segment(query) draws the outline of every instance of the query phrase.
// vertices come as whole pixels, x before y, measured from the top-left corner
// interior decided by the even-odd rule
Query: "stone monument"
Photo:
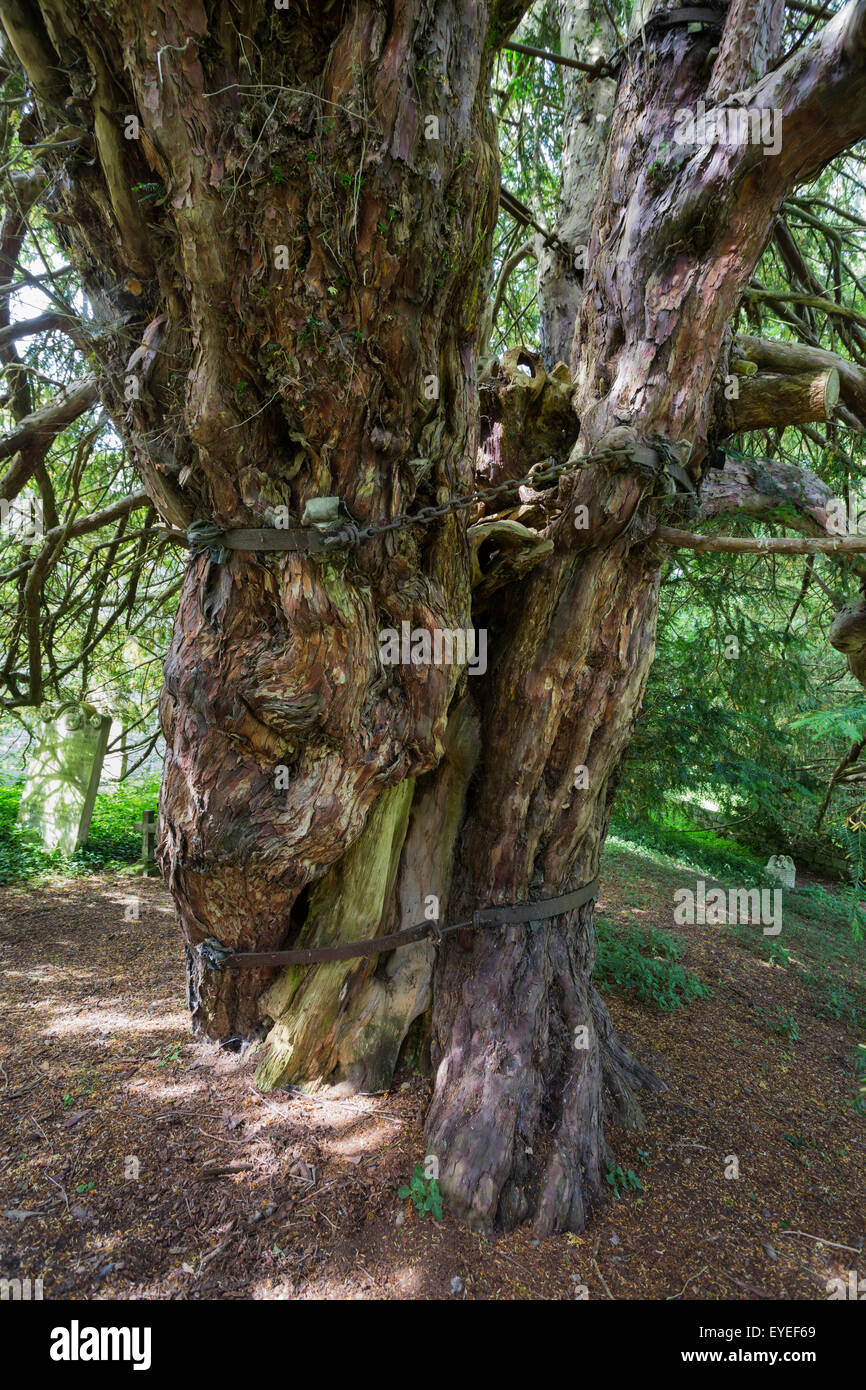
[[[796,883],[796,871],[793,859],[786,855],[773,855],[768,861],[765,870],[767,876],[779,882],[785,887],[794,888]]]
[[[111,725],[111,717],[98,711],[91,704],[74,702],[45,713],[42,731],[33,755],[29,758],[27,776],[18,811],[18,826],[38,831],[49,850],[59,849],[69,856],[87,839]]]

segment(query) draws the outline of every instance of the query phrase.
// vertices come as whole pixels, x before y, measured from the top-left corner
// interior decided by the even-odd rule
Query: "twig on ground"
[[[680,1291],[676,1294],[667,1296],[665,1301],[672,1301],[681,1297],[682,1294],[691,1282],[702,1274],[707,1272],[708,1268],[709,1267],[705,1266],[704,1267],[688,1278]]]
[[[863,1254],[862,1247],[854,1247],[826,1240],[825,1238],[801,1231],[781,1231],[777,1234],[784,1236],[798,1236],[812,1240],[827,1247],[839,1249],[858,1254]]]

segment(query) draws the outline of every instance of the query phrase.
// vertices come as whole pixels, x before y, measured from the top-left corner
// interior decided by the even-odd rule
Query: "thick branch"
[[[748,335],[740,335],[738,342],[746,359],[756,364],[761,371],[779,373],[796,373],[817,372],[833,367],[839,374],[840,399],[860,420],[866,422],[866,372],[841,356],[823,349]]]
[[[759,553],[791,555],[866,553],[866,536],[829,537],[742,537],[702,535],[667,527],[658,527],[650,539],[661,541],[674,548],[685,548],[698,552]]]
[[[701,517],[708,518],[729,514],[744,514],[755,517],[767,517],[783,505],[794,509],[800,528],[808,534],[827,535],[827,508],[834,495],[828,485],[810,470],[768,459],[744,459],[728,455],[724,469],[710,469],[702,481],[700,491]],[[796,526],[797,522],[786,517],[788,523]]]
[[[707,93],[707,98],[718,102],[742,86],[745,75],[764,72],[779,55],[784,22],[785,0],[731,0],[726,23]]]
[[[0,328],[0,349],[23,338],[58,329],[64,332],[80,347],[85,341],[81,321],[58,312],[49,311],[28,320],[20,320]]]
[[[725,402],[719,421],[719,437],[774,426],[781,427],[813,421],[827,421],[839,401],[840,379],[836,367],[827,367],[815,373],[761,375],[739,378],[739,397]]]
[[[3,0],[0,4],[0,19],[14,51],[41,101],[55,108],[62,108],[69,93],[62,75],[62,65],[48,35],[38,6],[26,5],[22,0]]]
[[[828,633],[828,640],[835,649],[843,653],[846,657],[849,670],[862,685],[866,686],[866,603],[861,601],[853,605],[843,608],[837,615]]]
[[[852,0],[815,38],[741,96],[752,106],[781,112],[782,140],[779,154],[762,156],[763,196],[769,200],[789,191],[793,186],[812,180],[830,160],[857,142],[866,132],[866,0]]]

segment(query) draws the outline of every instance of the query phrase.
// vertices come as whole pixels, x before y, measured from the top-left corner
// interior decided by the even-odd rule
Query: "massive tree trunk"
[[[268,950],[377,936],[418,920],[557,895],[596,877],[618,770],[634,726],[653,653],[662,547],[649,539],[658,521],[673,521],[694,505],[709,435],[722,433],[728,327],[787,190],[864,129],[863,4],[774,72],[782,8],[772,0],[734,0],[721,39],[719,26],[636,24],[594,176],[594,205],[575,208],[589,257],[576,290],[544,278],[548,368],[568,336],[563,326],[579,307],[568,372],[506,362],[486,385],[482,432],[475,367],[499,177],[486,101],[491,54],[520,16],[522,1],[421,0],[252,11],[236,24],[232,5],[110,3],[73,16],[55,0],[1,0],[0,14],[38,98],[45,133],[71,127],[80,143],[49,195],[104,322],[102,390],[164,518],[173,524],[269,525],[285,507],[297,526],[316,497],[336,497],[359,524],[470,492],[475,469],[485,482],[521,475],[549,454],[588,462],[556,487],[524,488],[520,506],[447,515],[426,528],[401,528],[328,556],[231,552],[194,554],[189,564],[165,671],[162,722],[168,744],[160,816],[162,866],[174,895],[189,957],[190,1000],[196,1026],[222,1040],[268,1033],[259,1075],[262,1085],[386,1087],[411,1028],[436,1069],[426,1142],[456,1210],[475,1222],[512,1224],[531,1215],[539,1232],[582,1227],[609,1155],[604,1117],[642,1123],[633,1088],[657,1083],[615,1036],[593,984],[593,910],[416,945],[391,955],[274,970],[212,971],[199,947],[208,936],[232,949]],[[748,96],[784,111],[786,142],[778,159],[755,146],[684,150],[672,140],[676,112],[711,92],[719,99],[768,70]],[[382,665],[378,636],[383,629],[464,629],[484,625],[489,668],[469,676],[455,664]],[[819,116],[827,100],[843,103],[832,132]]]

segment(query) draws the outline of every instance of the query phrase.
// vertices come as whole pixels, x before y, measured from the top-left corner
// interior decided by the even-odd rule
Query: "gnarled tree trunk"
[[[775,0],[736,0],[702,31],[638,15],[609,118],[591,214],[583,193],[572,222],[587,231],[587,269],[544,304],[549,368],[568,336],[562,324],[579,308],[571,352],[572,410],[561,368],[519,381],[506,365],[485,388],[489,429],[481,432],[476,361],[499,179],[485,91],[493,52],[526,8],[521,0],[358,1],[251,13],[240,27],[233,6],[110,1],[74,16],[55,0],[1,0],[3,23],[36,92],[43,131],[77,130],[50,194],[104,323],[101,388],[163,516],[175,525],[268,526],[283,508],[298,526],[311,499],[334,496],[357,523],[381,519],[470,491],[473,478],[516,477],[547,455],[596,458],[556,488],[525,488],[520,508],[463,519],[452,511],[427,528],[403,527],[335,555],[198,552],[190,559],[167,663],[161,716],[168,746],[161,802],[161,858],[187,943],[193,1020],[213,1038],[245,1038],[269,1030],[259,1075],[263,1084],[387,1086],[410,1027],[431,1007],[435,1085],[426,1138],[451,1206],[482,1226],[532,1217],[539,1232],[582,1227],[609,1157],[603,1119],[641,1123],[632,1088],[655,1080],[618,1042],[592,982],[593,909],[313,969],[210,971],[198,949],[206,937],[249,951],[375,936],[418,921],[432,903],[451,921],[479,907],[557,896],[596,877],[615,786],[652,660],[662,548],[650,539],[656,525],[692,508],[709,436],[720,432],[729,325],[786,192],[866,129],[862,3],[776,69],[782,8]],[[724,98],[757,77],[748,100],[783,112],[785,143],[776,159],[757,146],[684,149],[672,139],[678,109]],[[475,619],[486,628],[489,669],[481,676],[448,664],[382,664],[382,629],[469,629],[475,581]]]

